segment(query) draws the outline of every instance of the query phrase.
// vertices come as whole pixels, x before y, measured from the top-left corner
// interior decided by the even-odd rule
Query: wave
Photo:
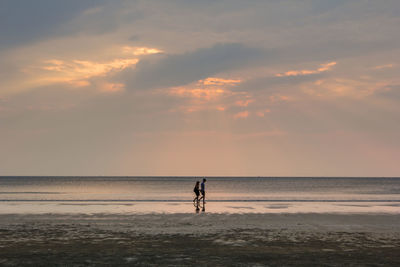
[[[65,194],[67,193],[57,192],[43,192],[39,191],[37,192],[31,191],[23,192],[11,191],[9,192],[0,192],[0,194]]]

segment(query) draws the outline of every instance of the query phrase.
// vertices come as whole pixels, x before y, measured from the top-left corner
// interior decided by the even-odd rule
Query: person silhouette
[[[200,196],[199,186],[200,182],[198,181],[197,181],[193,190],[196,195],[195,199],[193,199],[193,202],[197,203],[198,205],[199,200],[199,194]],[[197,204],[197,209],[198,207],[198,206]]]
[[[201,189],[200,191],[202,195],[202,199],[204,205],[205,203],[205,186],[206,178],[204,178],[201,184]]]

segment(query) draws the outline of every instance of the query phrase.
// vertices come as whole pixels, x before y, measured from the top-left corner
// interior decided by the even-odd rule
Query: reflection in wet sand
[[[200,213],[200,209],[203,213],[204,212],[206,211],[205,206],[206,206],[206,202],[204,201],[197,201],[193,202],[193,203],[195,207],[195,211],[196,213]]]
[[[175,203],[173,202],[111,202],[65,202],[18,202],[9,201],[5,202],[0,202],[0,214],[60,214],[64,213],[97,214],[135,214],[164,213],[168,214],[179,213],[193,213],[197,208],[192,201]],[[207,202],[207,213],[224,213],[228,214],[245,213],[350,213],[379,213],[400,214],[399,204],[391,202],[365,202],[361,203],[353,202],[350,203],[346,202],[294,202],[290,203],[264,202],[226,202],[215,202],[211,200]],[[198,211],[206,211],[205,205],[200,204],[198,208]]]

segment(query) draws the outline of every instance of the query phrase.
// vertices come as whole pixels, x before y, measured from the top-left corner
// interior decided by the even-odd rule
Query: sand
[[[400,215],[391,214],[217,214],[199,213],[201,214],[144,214],[140,215],[100,214],[42,214],[20,215],[16,214],[0,215],[0,266],[107,266],[114,265],[161,266],[191,265],[210,266],[364,266],[400,266]]]

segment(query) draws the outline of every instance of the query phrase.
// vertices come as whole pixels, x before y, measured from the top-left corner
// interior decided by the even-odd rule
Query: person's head
[[[196,185],[199,185],[200,181],[196,181]]]
[[[203,183],[206,182],[206,178],[204,178],[203,181]]]

